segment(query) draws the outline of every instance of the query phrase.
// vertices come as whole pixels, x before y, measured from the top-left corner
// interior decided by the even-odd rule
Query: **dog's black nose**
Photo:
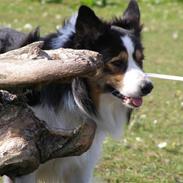
[[[149,81],[145,81],[141,86],[141,91],[143,96],[144,94],[144,96],[148,94],[152,91],[153,87],[153,84]]]

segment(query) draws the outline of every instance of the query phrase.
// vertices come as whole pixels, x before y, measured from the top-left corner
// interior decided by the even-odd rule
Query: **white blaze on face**
[[[127,51],[128,55],[128,66],[126,72],[125,72],[123,80],[121,84],[121,88],[119,89],[122,94],[126,96],[133,97],[139,97],[140,93],[141,95],[140,87],[144,81],[149,81],[148,77],[147,76],[142,70],[136,63],[133,57],[133,54],[135,50],[134,47],[133,43],[130,37],[129,36],[125,36],[121,38],[123,39],[122,40],[124,45]]]

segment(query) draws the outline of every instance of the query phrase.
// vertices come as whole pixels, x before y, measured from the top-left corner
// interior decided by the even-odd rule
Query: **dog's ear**
[[[20,46],[21,47],[26,45],[40,40],[40,29],[41,28],[37,27],[35,29],[26,35],[26,36],[21,43]]]
[[[105,27],[101,20],[95,15],[94,11],[89,8],[90,7],[85,6],[81,6],[79,9],[77,18],[76,23],[76,34],[80,37],[89,36],[93,39],[97,39],[104,31]]]
[[[136,0],[130,0],[130,1],[126,10],[124,11],[123,16],[123,20],[125,24],[125,28],[126,27],[129,29],[133,29],[135,31],[139,31],[141,30],[140,19],[140,12],[138,4]]]
[[[40,26],[36,27],[33,31],[29,33],[30,37],[34,38],[33,39],[33,41],[35,41],[39,40],[40,36],[40,27],[38,27]]]

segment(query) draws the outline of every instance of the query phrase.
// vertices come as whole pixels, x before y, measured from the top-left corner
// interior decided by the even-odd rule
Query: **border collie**
[[[71,83],[65,84],[50,84],[41,89],[40,93],[33,94],[30,98],[30,105],[36,116],[40,119],[45,121],[52,128],[72,129],[79,125],[88,118],[94,119],[97,125],[97,128],[94,140],[90,149],[81,156],[64,158],[52,160],[40,166],[38,170],[28,175],[16,178],[15,183],[34,183],[38,182],[55,183],[87,183],[92,182],[92,177],[93,171],[101,153],[102,143],[108,134],[115,138],[120,136],[123,130],[124,125],[128,122],[133,108],[137,108],[141,106],[143,101],[142,97],[150,93],[153,87],[152,83],[143,71],[143,47],[141,43],[141,34],[142,26],[140,22],[140,13],[138,5],[135,0],[131,0],[127,8],[120,18],[116,18],[109,22],[105,22],[96,16],[93,10],[85,6],[81,6],[76,14],[66,21],[61,29],[56,33],[51,34],[43,38],[44,42],[44,49],[56,49],[61,47],[65,48],[80,49],[86,49],[96,51],[103,55],[104,67],[98,71],[98,80],[91,79],[75,78]]]

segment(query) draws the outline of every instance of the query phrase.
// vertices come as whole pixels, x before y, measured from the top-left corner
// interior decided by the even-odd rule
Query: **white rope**
[[[151,73],[147,73],[147,76],[152,78],[156,78],[168,80],[181,81],[183,81],[183,77],[179,76],[169,75],[159,74]]]

